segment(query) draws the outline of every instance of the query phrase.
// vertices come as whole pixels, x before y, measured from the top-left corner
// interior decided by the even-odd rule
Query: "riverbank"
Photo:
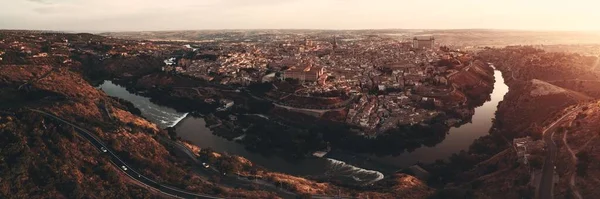
[[[499,105],[490,135],[479,138],[470,146],[469,150],[455,155],[448,161],[425,165],[433,174],[435,181],[431,181],[430,185],[441,187],[451,182],[451,186],[446,187],[439,193],[461,193],[455,198],[477,198],[478,196],[514,198],[532,198],[536,195],[535,186],[539,185],[539,172],[535,169],[541,169],[543,164],[539,155],[546,152],[536,151],[527,145],[528,163],[524,165],[511,146],[514,138],[529,136],[535,140],[542,138],[544,133],[553,133],[551,129],[546,129],[553,126],[569,111],[567,107],[584,104],[592,99],[588,94],[596,94],[581,80],[592,81],[598,78],[597,71],[590,71],[590,59],[576,54],[547,53],[542,50],[527,46],[521,47],[491,48],[483,50],[478,54],[479,59],[496,64],[496,68],[502,72],[509,90],[504,99]],[[556,161],[556,173],[567,176],[572,174],[574,170],[573,162],[568,158],[561,159],[559,154]],[[560,197],[568,197],[569,179],[560,177],[559,188],[552,194],[546,189],[544,194]],[[580,143],[587,143],[591,136],[567,125],[560,128],[569,134],[582,136]],[[589,112],[581,111],[578,116],[571,119],[582,119],[576,122],[579,126],[584,126]],[[566,81],[578,81],[582,82],[579,86],[571,87],[573,83],[561,88],[561,83]],[[545,158],[551,162],[555,158],[551,155]],[[545,170],[552,174],[552,164]],[[567,133],[562,134],[557,130],[559,137],[566,137]],[[569,153],[565,152],[562,157],[571,157]],[[576,139],[568,138],[571,145]]]
[[[421,122],[411,123],[383,133],[374,139],[365,135],[365,130],[342,122],[328,120],[320,117],[314,117],[284,109],[274,107],[269,101],[254,97],[248,89],[235,90],[183,75],[157,72],[149,74],[121,79],[122,84],[128,88],[149,97],[149,101],[167,105],[174,109],[170,111],[156,111],[147,117],[155,117],[153,122],[164,125],[163,127],[173,126],[178,121],[195,123],[193,127],[175,131],[184,139],[190,140],[197,139],[200,146],[226,146],[234,144],[236,153],[273,170],[303,176],[326,177],[327,171],[335,162],[309,157],[314,152],[330,147],[344,153],[390,157],[395,160],[383,160],[382,162],[401,168],[409,165],[402,166],[391,162],[401,159],[393,156],[409,154],[424,147],[433,148],[436,154],[435,147],[449,137],[461,136],[457,133],[448,134],[448,130],[452,128],[446,123],[458,115],[461,121],[470,123],[474,108],[484,103],[489,98],[487,94],[492,92],[493,69],[483,63],[472,60],[454,67],[455,72],[448,80],[452,85],[452,95],[442,103],[443,113]],[[357,171],[368,170],[383,174],[377,167],[367,168],[360,168],[349,162],[354,160],[334,157],[324,156],[337,161],[345,162],[349,169]],[[185,117],[187,112],[192,112],[210,116],[212,120],[207,120]],[[199,142],[209,136],[213,136],[224,141],[219,144]],[[223,101],[230,101],[235,103],[230,109],[216,112]],[[476,137],[463,136],[466,143],[471,143],[479,134],[468,132]],[[414,155],[418,157],[402,158],[417,162],[426,155]],[[363,181],[371,181],[357,175],[353,182],[359,184]],[[445,151],[466,149],[467,145],[461,145]],[[206,126],[206,122],[210,122],[210,128],[200,130],[196,125]],[[266,115],[268,119],[246,116],[256,114]],[[289,167],[282,167],[282,162],[293,162]],[[369,177],[376,181],[381,175],[376,174]],[[304,169],[297,169],[299,163],[305,164]],[[225,137],[230,140],[243,137],[232,142],[217,136]],[[225,147],[218,151],[227,152],[231,149]],[[419,96],[415,96],[416,102],[422,100]],[[447,158],[452,153],[448,153],[442,158]],[[489,129],[479,130],[486,133]],[[342,110],[339,114],[347,114]],[[153,111],[151,105],[148,111]],[[201,139],[193,137],[200,135]]]
[[[180,121],[176,127],[178,136],[199,146],[212,148],[217,151],[245,157],[254,163],[270,170],[301,176],[310,176],[315,179],[330,179],[337,172],[341,176],[348,175],[348,172],[354,172],[356,176],[350,176],[356,183],[367,182],[373,182],[381,180],[382,176],[390,175],[399,169],[418,163],[430,162],[434,160],[448,158],[450,154],[466,149],[471,142],[487,130],[482,130],[476,133],[470,126],[471,131],[467,134],[471,137],[466,139],[464,134],[460,137],[464,138],[462,146],[450,145],[451,149],[439,150],[435,147],[417,148],[417,151],[410,153],[404,153],[399,157],[381,157],[366,155],[358,155],[369,161],[374,162],[380,162],[378,166],[370,166],[366,164],[363,169],[352,165],[364,166],[354,158],[350,158],[334,153],[328,154],[329,159],[307,158],[280,158],[278,154],[271,154],[267,155],[258,150],[250,150],[241,144],[255,137],[251,132],[243,134],[244,138],[234,142],[215,135],[202,118],[188,117],[186,113],[179,112],[174,109],[159,106],[152,103],[148,98],[129,93],[129,95],[122,92],[129,92],[123,88],[118,88],[110,87],[119,91],[107,91],[118,95],[122,95],[131,100],[138,102],[138,106],[147,106],[151,108],[142,108],[150,117],[154,117],[154,121],[162,122],[168,120],[173,122],[165,127],[172,126],[176,121]],[[489,108],[499,101],[496,96],[492,103],[488,102],[481,108],[476,109],[475,114],[486,113],[487,121],[491,123],[489,115],[494,113]],[[424,155],[420,150],[437,152],[444,151],[446,155]],[[478,124],[486,119],[479,120],[479,115],[476,120],[477,124],[472,126],[476,127],[487,126]],[[262,122],[271,122],[271,118],[264,116]],[[235,113],[231,114],[224,114],[234,116],[238,120],[242,117]],[[226,124],[235,125],[228,117]],[[385,174],[379,172],[384,166],[390,169],[383,169]],[[496,80],[497,85],[504,81]],[[343,169],[337,168],[339,165],[343,165]],[[461,130],[454,130],[453,135]],[[164,108],[161,112],[154,110]],[[452,136],[446,135],[442,140]],[[405,162],[398,164],[398,160]],[[363,171],[367,175],[362,177]],[[238,137],[237,133],[231,136]],[[496,74],[497,78],[501,75]]]
[[[384,173],[391,173],[415,164],[430,164],[438,160],[447,160],[454,154],[468,150],[475,140],[483,136],[488,135],[492,128],[497,108],[500,102],[504,99],[504,95],[508,92],[508,86],[504,83],[504,79],[501,72],[497,70],[494,73],[495,80],[494,89],[488,101],[474,110],[474,114],[468,122],[457,127],[452,127],[441,142],[432,146],[424,146],[417,148],[412,151],[394,155],[381,156],[366,154],[348,154],[342,151],[335,151],[328,154],[328,157],[347,159],[350,163],[361,167],[370,168],[378,167],[388,169],[383,169]]]

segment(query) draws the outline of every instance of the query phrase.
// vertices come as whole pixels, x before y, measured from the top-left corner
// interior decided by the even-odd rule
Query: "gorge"
[[[471,121],[456,127],[452,127],[442,142],[431,147],[422,146],[413,151],[408,151],[396,156],[392,155],[383,156],[353,153],[342,150],[334,150],[323,158],[310,157],[306,158],[292,158],[279,155],[266,155],[249,149],[239,142],[229,140],[214,134],[201,116],[192,116],[185,112],[180,112],[174,109],[151,102],[150,98],[138,95],[129,91],[124,87],[117,85],[110,81],[106,81],[98,87],[111,96],[121,98],[133,103],[135,107],[141,110],[141,115],[163,128],[175,127],[178,136],[202,148],[211,148],[217,152],[244,157],[256,164],[261,166],[271,171],[280,172],[298,176],[309,176],[321,179],[335,179],[347,182],[353,182],[357,184],[366,184],[378,181],[400,169],[419,163],[430,163],[439,159],[445,159],[454,153],[458,153],[462,150],[467,150],[474,140],[488,133],[492,125],[492,121],[498,105],[508,90],[500,71],[494,70],[494,76],[495,80],[494,89],[488,101],[475,109]]]

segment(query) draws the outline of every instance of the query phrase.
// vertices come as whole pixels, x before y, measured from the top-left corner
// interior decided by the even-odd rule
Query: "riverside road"
[[[58,117],[52,114],[39,110],[34,109],[30,109],[31,111],[39,113],[73,127],[80,136],[86,139],[103,154],[110,156],[111,163],[115,165],[120,171],[124,172],[127,176],[141,184],[155,189],[166,195],[177,198],[190,198],[213,199],[219,199],[221,198],[208,195],[198,194],[192,193],[175,188],[164,185],[156,182],[139,173],[122,160],[99,139],[91,132]],[[107,151],[103,153],[103,149]],[[122,168],[125,166],[126,170]]]

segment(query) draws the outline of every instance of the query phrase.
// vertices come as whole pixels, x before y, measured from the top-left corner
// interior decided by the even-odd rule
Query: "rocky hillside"
[[[159,196],[129,182],[127,177],[123,177],[120,171],[110,164],[109,159],[101,156],[100,152],[83,139],[77,136],[73,129],[69,127],[45,118],[41,115],[26,111],[21,112],[1,112],[0,117],[0,133],[3,138],[0,142],[2,149],[0,156],[0,174],[1,178],[0,197],[5,198],[81,198],[92,195],[102,198],[154,198]]]
[[[466,95],[469,100],[468,103],[474,106],[480,105],[488,99],[490,93],[492,92],[494,83],[494,73],[492,68],[488,66],[484,63],[478,60],[471,60],[471,63],[450,76],[449,80],[457,86],[460,91]]]
[[[93,196],[104,198],[144,198],[163,197],[159,193],[140,185],[127,176],[111,163],[110,159],[77,133],[72,126],[40,113],[48,113],[92,132],[122,159],[142,174],[157,182],[192,192],[229,197],[268,197],[274,194],[263,191],[238,190],[234,187],[216,184],[194,171],[197,167],[185,159],[175,156],[172,148],[165,145],[159,139],[168,137],[167,133],[145,119],[131,113],[130,106],[108,96],[103,92],[90,85],[84,63],[61,56],[55,56],[65,61],[38,59],[29,54],[17,54],[18,59],[11,59],[7,62],[0,62],[0,130],[2,137],[0,155],[0,185],[0,198],[82,198]],[[35,41],[19,40],[29,45],[30,51],[40,51],[41,46],[36,46]],[[87,41],[100,40],[104,38],[82,36],[88,45]],[[73,45],[81,44],[76,37],[72,41]],[[23,60],[22,64],[15,64],[10,60]],[[3,52],[14,51],[10,48],[2,48]],[[72,37],[72,35],[53,35],[59,37]],[[81,51],[86,48],[73,48],[73,51]],[[75,55],[67,53],[67,57]]]
[[[496,122],[495,127],[500,129],[505,132],[505,136],[510,138],[530,135],[536,126],[542,126],[559,112],[568,106],[574,105],[592,99],[592,98],[584,94],[556,86],[540,80],[535,79],[528,81],[522,81],[513,83],[510,87],[510,91],[504,96],[504,100],[500,104],[496,116]]]
[[[596,147],[600,145],[600,133],[599,129],[600,119],[600,100],[588,103],[583,103],[576,106],[577,111],[565,119],[554,136],[554,140],[557,144],[559,149],[557,157],[557,172],[559,176],[559,184],[554,192],[556,198],[577,198],[579,195],[582,198],[593,198],[599,193],[596,187],[600,185],[600,148]]]
[[[501,198],[530,197],[535,194],[532,187],[539,183],[534,176],[540,175],[530,171],[538,171],[545,157],[545,152],[530,151],[530,167],[525,167],[517,163],[515,153],[510,144],[513,138],[529,136],[539,139],[549,124],[558,121],[560,126],[556,131],[553,138],[559,149],[556,166],[560,181],[554,190],[555,198],[592,197],[595,192],[590,187],[596,186],[594,176],[593,158],[598,152],[593,151],[598,122],[596,116],[598,103],[593,100],[599,91],[593,83],[598,74],[590,69],[594,59],[574,54],[558,53],[549,53],[529,47],[509,47],[501,49],[486,49],[478,54],[479,59],[492,63],[503,72],[504,79],[509,86],[509,91],[499,105],[496,114],[494,126],[490,136],[482,137],[472,146],[468,154],[473,154],[473,151],[492,151],[499,148],[506,149],[495,155],[490,156],[469,170],[461,174],[460,183],[450,189],[446,194],[468,191],[471,196],[478,198]],[[541,150],[543,146],[543,141],[536,141],[535,146]],[[479,141],[496,144],[478,145]],[[519,188],[507,188],[515,185]],[[565,116],[561,121],[556,120]],[[576,110],[575,114],[569,110]]]
[[[214,195],[259,196],[271,195],[260,191],[242,191],[232,192],[227,188],[216,185],[192,171],[194,167],[186,161],[173,155],[169,148],[160,143],[158,137],[167,137],[166,132],[158,129],[156,125],[129,112],[126,107],[90,85],[78,74],[65,69],[31,65],[17,66],[0,66],[0,83],[3,93],[11,94],[2,96],[8,101],[13,102],[10,107],[2,110],[2,127],[3,137],[7,137],[2,152],[2,179],[16,183],[4,183],[0,193],[9,196],[19,195],[26,197],[75,198],[97,194],[107,198],[124,198],[157,197],[157,193],[142,190],[110,163],[110,159],[103,155],[86,140],[82,138],[68,125],[30,110],[35,109],[50,113],[81,127],[92,131],[123,159],[144,175],[160,182],[194,192]]]

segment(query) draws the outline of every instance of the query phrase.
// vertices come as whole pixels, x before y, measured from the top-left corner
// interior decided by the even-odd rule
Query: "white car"
[[[120,167],[125,171],[127,171],[127,167],[123,165],[123,166]]]
[[[202,163],[203,167],[207,168],[211,167],[207,164],[205,163]]]
[[[101,147],[101,151],[105,153],[107,152],[107,149],[103,147]]]

